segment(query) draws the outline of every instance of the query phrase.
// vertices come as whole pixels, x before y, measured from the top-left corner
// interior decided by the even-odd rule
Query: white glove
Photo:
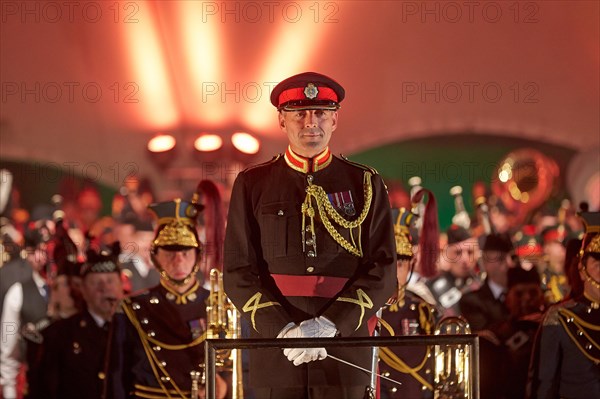
[[[326,318],[322,316],[320,317],[306,320],[297,326],[291,322],[279,333],[278,338],[313,338],[334,337],[337,332],[335,324]],[[316,360],[321,360],[327,358],[327,351],[323,348],[285,348],[284,355],[297,366],[301,364]]]

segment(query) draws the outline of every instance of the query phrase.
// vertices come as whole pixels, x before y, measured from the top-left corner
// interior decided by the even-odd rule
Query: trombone
[[[473,378],[478,378],[472,374],[471,349],[468,345],[435,345],[434,358],[435,365],[434,388],[434,399],[469,399],[474,397]],[[464,318],[460,317],[446,317],[439,321],[436,327],[435,335],[446,334],[471,334],[470,326]]]
[[[241,328],[240,313],[226,295],[224,291],[222,273],[218,269],[212,268],[209,275],[210,281],[210,294],[208,299],[207,312],[207,339],[216,339],[220,338],[235,339],[241,337]],[[232,376],[232,386],[231,399],[240,399],[244,397],[242,375],[242,358],[240,349],[234,349],[217,353],[217,364],[221,370],[231,370]]]

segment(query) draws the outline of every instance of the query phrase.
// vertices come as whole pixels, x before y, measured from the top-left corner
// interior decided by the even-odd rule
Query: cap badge
[[[317,97],[318,93],[319,92],[317,87],[312,83],[308,83],[304,90],[304,95],[309,99],[314,99]]]

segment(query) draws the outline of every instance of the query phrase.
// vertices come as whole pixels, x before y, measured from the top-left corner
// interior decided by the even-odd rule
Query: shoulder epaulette
[[[555,325],[559,325],[560,321],[560,309],[567,309],[573,307],[576,303],[572,300],[568,300],[553,305],[548,309],[545,315],[542,323],[544,326]]]
[[[347,157],[342,154],[340,154],[340,159],[345,162],[354,166],[358,167],[362,169],[370,172],[373,174],[378,174],[377,170],[367,165],[366,165],[349,160]]]
[[[251,165],[244,169],[242,172],[246,172],[253,169],[269,165],[275,162],[284,155],[280,153],[280,154],[275,155],[271,160],[258,164],[254,165]]]

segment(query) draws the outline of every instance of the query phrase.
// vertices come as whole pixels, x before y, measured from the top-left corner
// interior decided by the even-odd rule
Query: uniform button
[[[145,325],[146,325],[150,322],[149,321],[147,318],[143,318],[142,320],[141,318],[141,323]]]
[[[278,216],[282,216],[284,215],[284,211],[283,210],[279,210],[277,213]]]
[[[314,271],[314,267],[310,266],[308,267],[307,267],[306,271],[310,273],[312,273]]]
[[[137,303],[133,303],[132,306],[133,310],[138,310],[140,309],[140,305]]]
[[[314,241],[311,237],[311,239],[306,240],[306,245],[310,245],[310,246],[314,245]]]
[[[154,337],[156,335],[154,331],[149,331],[148,334],[149,337]]]
[[[153,349],[156,353],[157,352],[161,350],[161,347],[159,346],[154,346]]]
[[[106,377],[105,373],[101,372],[98,373],[98,377],[100,380],[104,380]]]
[[[309,175],[311,174],[307,175],[307,180],[310,185],[312,183],[314,178],[313,175]]]
[[[166,367],[167,363],[165,361],[161,361],[161,365],[164,367]]]
[[[161,381],[166,382],[170,381],[170,377],[162,376],[161,379]]]
[[[311,250],[312,251],[308,251],[307,256],[312,258],[316,256],[315,252]]]
[[[154,297],[150,298],[149,302],[152,304],[157,304],[159,303],[159,299],[157,297]]]

